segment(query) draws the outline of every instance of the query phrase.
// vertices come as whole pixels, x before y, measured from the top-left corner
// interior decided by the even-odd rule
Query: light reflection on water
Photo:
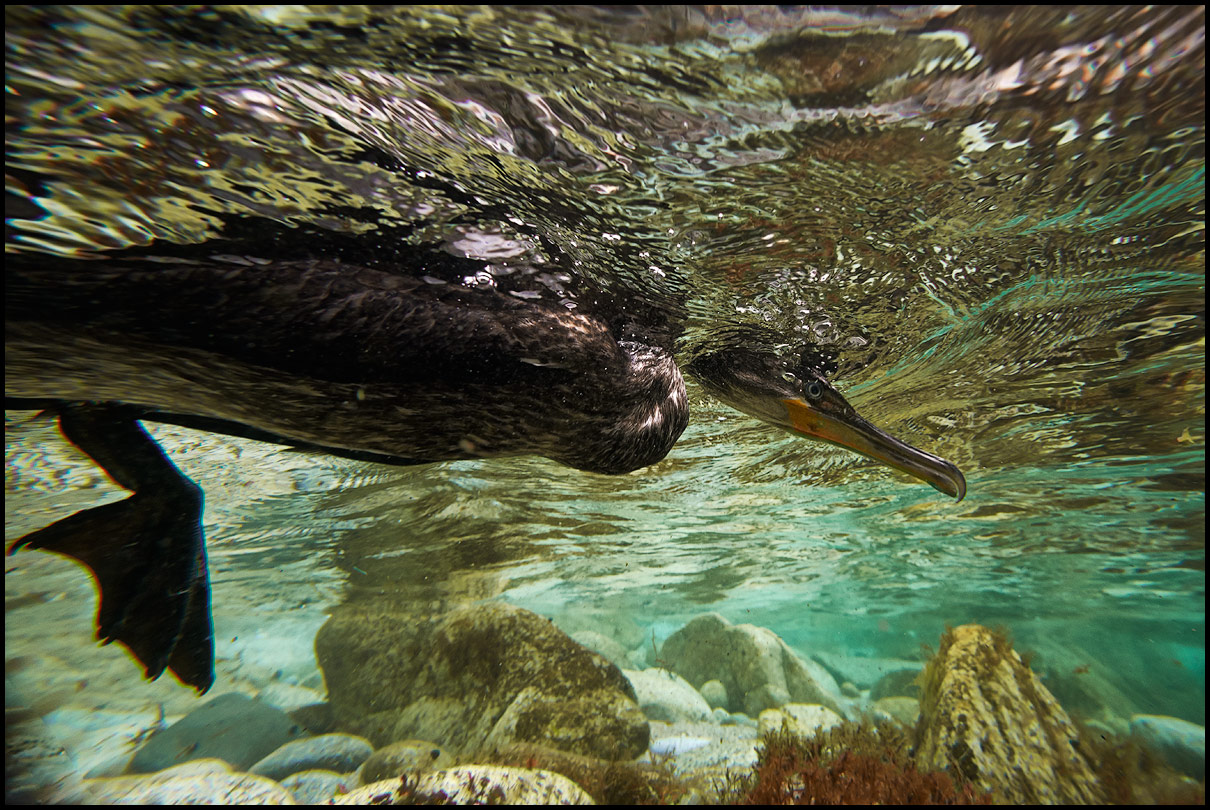
[[[961,505],[857,458],[779,435],[691,390],[694,422],[666,461],[622,478],[595,477],[532,458],[398,470],[297,454],[237,440],[157,427],[182,468],[205,488],[221,681],[252,681],[269,662],[248,660],[247,632],[279,622],[296,654],[290,676],[305,682],[311,634],[337,600],[392,593],[438,608],[466,598],[502,597],[571,625],[618,623],[660,640],[701,610],[769,627],[806,652],[915,657],[950,623],[1004,624],[1063,692],[1063,671],[1098,663],[1130,704],[1104,707],[1122,719],[1139,710],[1204,722],[1204,10],[965,10],[923,21],[754,10],[722,20],[708,11],[511,10],[331,11],[333,26],[300,11],[210,11],[192,19],[126,7],[43,21],[33,9],[6,13],[10,93],[9,190],[38,216],[14,221],[6,248],[55,254],[210,238],[229,220],[261,218],[374,240],[481,251],[503,284],[538,269],[543,294],[584,277],[639,301],[684,306],[688,340],[739,318],[840,349],[839,385],[872,421],[960,465],[970,489]],[[92,649],[87,581],[32,554],[9,558],[5,600],[44,590],[71,596],[5,611],[9,657],[46,655],[46,636],[63,636],[31,682],[100,678],[120,704],[192,700],[171,684],[142,685],[133,669]],[[50,426],[22,422],[6,432],[6,537],[11,538],[108,495],[101,475],[63,455]],[[87,706],[93,688],[63,700]]]

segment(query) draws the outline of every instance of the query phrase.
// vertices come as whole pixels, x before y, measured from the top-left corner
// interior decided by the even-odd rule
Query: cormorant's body
[[[333,261],[162,263],[129,259],[119,263],[76,262],[71,271],[12,268],[6,274],[6,396],[123,403],[137,408],[139,416],[323,449],[339,454],[408,463],[537,453],[581,470],[620,474],[663,459],[686,426],[688,415],[683,379],[667,349],[617,339],[603,322],[548,301],[520,298],[495,290],[424,281]]]
[[[56,412],[65,435],[134,495],[127,499],[72,515],[13,544],[67,554],[91,567],[101,588],[98,637],[124,642],[146,667],[149,678],[171,668],[182,681],[205,691],[213,681],[213,647],[199,487],[179,473],[137,422],[144,418],[382,462],[406,464],[535,453],[588,472],[622,473],[657,462],[667,454],[688,422],[685,384],[671,354],[667,325],[652,324],[663,343],[629,324],[545,299],[388,272],[381,268],[332,260],[263,259],[198,253],[191,258],[116,256],[100,261],[12,257],[6,264],[6,405]],[[966,484],[954,465],[897,441],[861,419],[812,364],[741,346],[724,345],[698,351],[689,366],[709,392],[740,409],[793,432],[849,447],[927,481],[943,492],[961,498]]]

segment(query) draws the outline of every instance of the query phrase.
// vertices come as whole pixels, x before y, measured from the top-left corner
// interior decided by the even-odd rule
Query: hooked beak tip
[[[965,497],[967,490],[967,486],[965,478],[961,471],[955,466],[950,463],[949,468],[946,472],[949,474],[946,482],[950,484],[950,488],[946,488],[936,487],[941,491],[948,495],[955,498],[956,502],[961,502]]]

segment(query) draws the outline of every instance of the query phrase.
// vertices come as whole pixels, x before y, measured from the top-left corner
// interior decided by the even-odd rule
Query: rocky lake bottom
[[[504,801],[510,803],[744,803],[772,791],[789,803],[897,801],[1008,803],[1196,802],[1204,793],[1204,727],[1178,718],[1147,715],[1118,717],[1108,710],[1074,721],[1003,634],[974,624],[948,629],[929,662],[796,651],[770,630],[703,612],[660,643],[615,625],[562,630],[550,619],[499,600],[463,605],[431,617],[382,600],[337,606],[315,634],[313,672],[283,647],[276,671],[237,656],[243,681],[219,680],[226,692],[197,700],[172,685],[131,682],[136,673],[120,651],[104,649],[107,674],[83,676],[64,661],[44,636],[35,655],[10,655],[7,668],[6,798],[12,802],[181,804],[399,803]],[[12,596],[42,612],[60,609],[63,599]],[[271,661],[260,634],[248,632],[248,655]],[[165,703],[147,699],[164,688],[176,690]],[[23,647],[20,629],[15,622],[8,637]]]

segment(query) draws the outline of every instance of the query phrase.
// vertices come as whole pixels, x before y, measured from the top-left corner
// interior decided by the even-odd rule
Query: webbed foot
[[[182,474],[138,423],[133,411],[117,406],[87,404],[57,406],[62,433],[103,468],[117,484],[134,492],[129,498],[74,514],[16,541],[10,549],[33,548],[66,555],[86,565],[94,573],[100,592],[96,637],[105,644],[114,641],[124,644],[145,668],[148,679],[158,678],[167,667],[183,682],[204,693],[213,683],[213,636],[207,563],[201,520],[204,499],[200,488]]]

